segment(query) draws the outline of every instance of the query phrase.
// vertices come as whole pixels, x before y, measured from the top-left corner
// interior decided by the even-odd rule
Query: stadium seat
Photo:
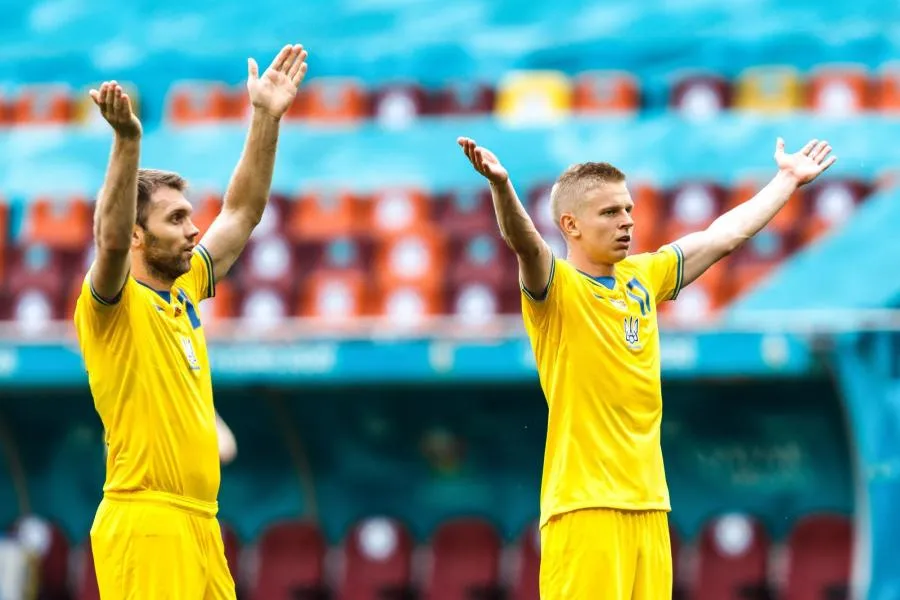
[[[745,598],[763,598],[768,588],[767,582],[768,556],[770,542],[767,534],[759,522],[745,515],[733,514],[720,517],[707,524],[701,532],[697,550],[697,571],[691,596],[692,600],[741,600]]]
[[[795,192],[784,206],[769,223],[768,227],[774,230],[788,234],[795,233],[799,224],[804,222],[807,211],[806,199],[802,188]],[[747,176],[739,180],[728,193],[723,212],[729,211],[750,199],[760,191],[769,181],[763,176]]]
[[[370,113],[368,93],[361,81],[352,78],[336,77],[314,77],[305,81],[297,99],[291,107],[291,117],[304,119],[312,124],[353,124],[366,118]]]
[[[311,190],[300,195],[290,203],[287,228],[288,234],[294,241],[325,240],[341,236],[351,236],[361,231],[364,221],[363,208],[359,199],[353,194],[347,191],[335,190]]]
[[[0,84],[0,127],[8,127],[14,125],[13,114],[13,102],[14,92],[7,86]]]
[[[526,197],[521,199],[525,203],[528,213],[534,222],[537,228],[542,232],[558,228],[552,214],[551,201],[552,182],[542,182],[532,186],[528,189]]]
[[[4,289],[7,272],[7,254],[10,243],[11,237],[9,213],[9,206],[4,197],[0,194],[0,290]]]
[[[659,192],[650,183],[639,181],[627,184],[634,204],[632,215],[634,222],[630,254],[653,251],[670,240],[665,240],[660,237],[661,226],[660,228],[661,201]]]
[[[412,562],[414,542],[406,527],[400,522],[394,519],[378,517],[366,519],[355,524],[344,541],[342,552],[343,564],[337,588],[336,600],[402,599],[413,595]]]
[[[436,227],[425,225],[382,241],[377,245],[375,261],[375,279],[380,289],[388,289],[400,285],[412,284],[435,290],[440,289],[444,281],[447,258],[444,238]]]
[[[727,287],[728,273],[728,258],[714,265],[699,278],[688,285],[683,287],[675,301],[665,301],[658,308],[659,313],[671,323],[687,325],[695,324],[706,321],[714,317],[727,301],[729,288]]]
[[[324,598],[324,563],[326,548],[325,541],[319,529],[313,524],[301,521],[284,521],[272,525],[264,531],[257,544],[258,568],[250,593],[250,600],[316,600]]]
[[[390,129],[402,129],[410,126],[426,112],[427,94],[423,87],[413,83],[404,84],[389,84],[381,86],[373,92],[371,98],[373,119],[381,126]]]
[[[82,545],[79,551],[79,559],[80,567],[77,571],[75,586],[77,600],[101,600],[97,578],[95,570],[90,538],[88,537]]]
[[[873,98],[874,108],[884,113],[891,114],[900,113],[900,61],[892,61],[883,65],[874,76],[874,83]]]
[[[664,193],[665,204],[663,220],[665,224],[661,233],[663,243],[669,243],[689,234],[706,228],[721,214],[725,199],[725,191],[718,183],[703,181],[686,181],[672,187]]]
[[[236,96],[230,88],[221,82],[191,81],[181,81],[172,85],[167,93],[166,104],[166,120],[173,125],[180,126],[229,120],[239,116],[239,111],[235,100]]]
[[[68,575],[70,549],[68,540],[60,528],[52,522],[33,516],[25,516],[14,523],[13,534],[29,555],[38,559],[38,597],[42,600],[69,600]]]
[[[870,190],[868,185],[860,180],[829,178],[824,180],[814,182],[808,186],[805,192],[808,216],[800,233],[803,243],[811,243],[834,227],[845,223],[856,209],[864,200]]]
[[[763,113],[782,113],[800,110],[805,104],[804,84],[798,71],[792,67],[784,66],[761,66],[746,69],[739,75],[735,84],[734,106],[735,110]]]
[[[871,105],[871,93],[869,75],[864,65],[823,65],[814,69],[808,76],[808,100],[810,109],[820,115],[831,117],[841,117],[859,114],[869,109]]]
[[[236,278],[228,278],[215,282],[215,297],[204,300],[200,307],[202,325],[206,331],[214,330],[223,321],[234,318],[236,314],[238,299],[242,297]]]
[[[728,109],[731,102],[731,83],[723,77],[718,75],[705,73],[685,73],[680,75],[672,89],[669,100],[670,108],[683,116],[693,119],[701,119],[713,117]]]
[[[536,521],[529,524],[521,534],[516,549],[516,568],[511,600],[540,600],[539,585],[541,546],[541,534],[538,522]]]
[[[426,192],[420,189],[396,187],[376,190],[372,195],[368,209],[369,215],[366,220],[373,236],[382,238],[393,236],[415,230],[431,222],[432,205]]]
[[[490,190],[486,189],[458,189],[436,195],[434,201],[436,207],[435,214],[435,222],[440,224],[441,230],[452,240],[462,239],[486,233],[499,237],[499,232]]]
[[[555,122],[570,115],[572,101],[572,85],[569,79],[564,73],[557,71],[514,71],[504,76],[498,87],[497,100],[495,111],[498,118],[509,124],[529,125]]]
[[[295,286],[295,276],[297,269],[297,262],[294,252],[294,248],[284,237],[273,236],[265,239],[250,240],[240,259],[240,266],[237,274],[240,281],[241,288],[248,293],[258,287],[270,287],[278,290],[286,297],[291,297]]]
[[[192,205],[192,209],[191,219],[193,223],[200,231],[199,238],[203,237],[213,222],[221,212],[223,199],[221,193],[210,191],[190,195],[190,201]]]
[[[424,600],[456,600],[474,598],[485,599],[499,597],[500,590],[499,573],[501,543],[498,533],[490,523],[476,518],[460,518],[440,524],[433,534],[430,546],[431,566],[426,580]]]
[[[853,544],[853,533],[852,526],[848,518],[841,515],[820,514],[804,517],[793,528],[787,541],[787,580],[784,600],[816,600],[836,598],[849,598],[848,589],[850,582]]]
[[[449,297],[448,310],[459,318],[462,325],[483,330],[492,324],[495,315],[519,312],[518,268],[514,256],[496,235],[482,234],[466,240],[460,240],[453,244],[449,261],[450,267],[447,280]]]
[[[350,324],[358,317],[363,316],[371,312],[370,288],[367,274],[360,269],[340,270],[315,270],[299,289],[298,305],[295,314],[302,317],[315,318],[316,322],[333,326]]]
[[[430,285],[419,283],[399,283],[395,285],[381,287],[374,291],[373,311],[375,315],[383,317],[394,327],[398,329],[414,329],[424,324],[428,318],[445,314],[443,290]]]
[[[54,250],[62,250],[74,252],[82,250],[92,242],[93,209],[86,198],[78,196],[67,197],[49,196],[37,196],[28,203],[25,229],[24,242],[42,244]]]
[[[293,296],[287,293],[284,289],[270,285],[261,285],[248,288],[244,288],[236,300],[236,316],[241,319],[254,330],[272,332],[276,330],[291,313],[291,300]]]
[[[641,101],[641,93],[639,83],[636,77],[629,73],[621,71],[589,71],[580,73],[574,78],[573,87],[572,111],[584,115],[615,114],[627,114],[634,113],[640,109]]]
[[[37,331],[51,321],[61,317],[64,302],[63,293],[65,287],[64,267],[60,256],[41,244],[15,248],[11,255],[11,265],[8,272],[8,301],[3,303],[6,308],[4,317],[18,321],[24,329]]]
[[[494,88],[487,84],[472,83],[465,81],[455,81],[446,83],[441,87],[433,92],[428,102],[427,114],[446,116],[455,115],[472,115],[489,114],[494,110],[496,95]]]
[[[74,101],[71,88],[64,84],[34,84],[20,87],[14,93],[12,100],[12,121],[16,126],[39,125],[64,125],[72,122],[74,111]]]
[[[274,236],[283,237],[289,237],[287,224],[291,201],[289,197],[273,191],[267,203],[261,219],[251,234],[251,241],[264,240]]]

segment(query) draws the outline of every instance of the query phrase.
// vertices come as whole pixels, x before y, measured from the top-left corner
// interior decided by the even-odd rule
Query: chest
[[[648,286],[636,278],[620,279],[611,287],[585,280],[568,299],[569,303],[564,312],[564,327],[566,336],[577,341],[580,346],[587,347],[594,346],[613,351],[626,351],[632,354],[639,355],[647,351],[654,351],[658,343],[658,333],[655,301]]]
[[[144,340],[138,339],[139,344],[148,346],[148,353],[152,354],[159,365],[171,370],[189,373],[196,376],[208,371],[205,339],[199,318],[199,313],[190,301],[184,298],[167,301],[154,298],[143,307],[142,314]]]

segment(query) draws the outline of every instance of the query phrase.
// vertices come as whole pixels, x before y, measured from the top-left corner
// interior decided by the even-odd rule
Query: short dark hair
[[[571,205],[571,200],[578,200],[591,188],[597,185],[605,183],[620,183],[626,180],[625,173],[609,163],[603,162],[585,162],[570,166],[557,179],[551,191],[551,207],[554,220],[558,226],[560,217],[567,207]]]
[[[151,197],[154,192],[161,188],[166,187],[172,188],[183,193],[187,188],[187,181],[181,176],[174,172],[151,169],[139,169],[137,179],[138,192],[137,197],[136,223],[146,230]]]

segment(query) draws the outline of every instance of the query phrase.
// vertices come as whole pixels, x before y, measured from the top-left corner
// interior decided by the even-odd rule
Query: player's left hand
[[[256,109],[261,110],[274,117],[280,119],[292,104],[307,71],[307,53],[301,44],[295,45],[286,45],[279,53],[265,72],[260,77],[258,65],[253,58],[248,58],[248,77],[247,86],[252,106]]]
[[[829,155],[832,149],[827,141],[811,140],[798,152],[793,154],[785,154],[785,141],[779,137],[776,142],[775,159],[780,171],[790,176],[796,180],[798,185],[803,185],[812,181],[836,162],[836,157]]]

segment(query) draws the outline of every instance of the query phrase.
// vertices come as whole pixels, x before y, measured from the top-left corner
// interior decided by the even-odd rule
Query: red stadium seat
[[[388,237],[416,230],[431,223],[432,206],[426,191],[414,188],[403,188],[398,187],[377,190],[371,197],[368,216],[366,221],[375,237]]]
[[[699,73],[681,74],[673,87],[669,101],[670,108],[688,118],[706,118],[714,116],[728,109],[731,101],[731,93],[730,82],[723,77],[715,74]]]
[[[869,186],[864,182],[855,180],[830,178],[825,180],[812,183],[805,192],[809,215],[801,232],[802,242],[811,243],[827,232],[833,227],[838,226],[846,222],[868,194],[870,190]]]
[[[288,114],[288,118],[300,118],[312,123],[331,124],[353,124],[366,118],[370,113],[368,93],[361,81],[352,78],[334,77],[314,77],[306,80]]]
[[[100,600],[99,587],[95,570],[90,538],[88,537],[82,545],[79,552],[80,568],[77,572],[76,585],[76,596],[77,600]]]
[[[293,296],[281,287],[269,285],[259,285],[248,288],[244,288],[239,298],[236,302],[236,312],[238,317],[246,322],[253,329],[260,331],[275,331],[284,320],[290,316],[292,307],[291,300]]]
[[[67,198],[40,196],[33,199],[27,206],[27,219],[24,240],[29,243],[39,243],[54,249],[70,251],[79,251],[91,244],[92,236],[93,212],[91,206],[85,198],[77,196]]]
[[[6,127],[14,124],[13,111],[13,101],[14,93],[4,86],[0,86],[0,127]]]
[[[259,566],[250,594],[251,600],[293,600],[301,598],[319,598],[323,592],[324,584],[324,561],[326,549],[325,540],[316,525],[300,521],[286,521],[269,526],[259,540],[257,549]]]
[[[822,65],[811,72],[808,78],[808,101],[810,109],[814,112],[828,117],[856,115],[865,111],[872,105],[869,76],[865,66],[861,65]]]
[[[699,278],[683,288],[674,302],[670,301],[663,302],[659,307],[659,313],[671,322],[679,324],[690,324],[701,323],[715,317],[719,310],[725,303],[727,299],[728,288],[726,284],[728,271],[728,258],[714,265]]]
[[[294,241],[325,240],[341,236],[354,235],[362,230],[364,222],[362,209],[359,199],[348,191],[324,191],[310,191],[301,195],[292,202],[289,208],[288,225],[288,233]]]
[[[784,600],[818,600],[835,597],[847,597],[847,591],[850,583],[853,543],[853,530],[849,519],[840,515],[823,515],[807,516],[798,522],[790,533],[787,543],[787,580]]]
[[[51,522],[31,516],[19,519],[14,525],[13,534],[31,555],[39,557],[38,584],[38,597],[44,600],[69,600],[68,580],[68,573],[70,548],[68,540],[60,528]]]
[[[759,522],[743,515],[727,515],[710,522],[702,531],[697,550],[697,575],[691,596],[693,600],[739,600],[752,597],[761,597],[767,586],[768,557],[770,542],[767,534]]]
[[[398,283],[394,285],[380,287],[374,294],[374,314],[384,317],[396,328],[415,328],[423,324],[430,317],[438,316],[445,313],[444,300],[441,289],[430,285],[419,283]]]
[[[166,102],[166,119],[176,126],[222,121],[237,118],[240,114],[237,101],[237,95],[225,84],[218,82],[194,81],[182,81],[174,84],[168,91]]]
[[[798,224],[804,221],[807,210],[807,206],[803,192],[803,188],[795,192],[784,207],[779,211],[768,225],[770,229],[789,234],[795,232]],[[723,212],[728,211],[749,200],[755,195],[766,185],[767,181],[764,177],[751,176],[743,178],[733,186],[728,196]]]
[[[540,549],[541,543],[541,534],[537,521],[529,524],[520,536],[516,551],[517,565],[513,588],[512,600],[540,600],[539,583],[541,553]]]
[[[19,321],[23,327],[38,329],[48,322],[61,318],[65,300],[63,293],[66,283],[63,263],[60,256],[44,246],[34,245],[15,249],[11,256],[11,265],[9,269],[8,285],[9,299],[4,304],[7,312],[2,317]]]
[[[630,73],[622,71],[587,71],[579,74],[574,78],[572,105],[573,112],[584,114],[612,114],[633,113],[639,110],[641,102],[641,93],[637,78]]]
[[[545,182],[532,186],[528,191],[526,197],[521,199],[527,207],[527,211],[538,229],[542,232],[559,228],[553,217],[551,207],[551,201],[552,182]]]
[[[343,547],[343,566],[338,585],[337,600],[369,600],[381,598],[400,598],[411,593],[412,585],[412,560],[414,545],[411,535],[403,524],[393,519],[383,518],[370,518],[357,523],[348,534]]]
[[[632,254],[655,251],[663,244],[673,240],[666,240],[660,237],[661,228],[660,226],[661,202],[659,193],[651,184],[640,181],[627,183],[634,205],[632,215],[634,226],[632,233],[632,242],[630,251]]]
[[[873,100],[874,108],[884,113],[890,113],[895,114],[900,112],[900,61],[893,61],[883,65],[875,77],[873,96]]]
[[[675,241],[683,236],[706,228],[722,213],[725,197],[725,190],[716,183],[701,181],[687,181],[675,186],[666,192],[665,225],[661,234],[663,239],[667,242]]]
[[[74,101],[72,91],[67,85],[59,84],[37,84],[23,86],[15,92],[12,101],[12,120],[17,125],[50,124],[66,124],[72,121],[74,113]]]
[[[440,224],[442,230],[449,238],[454,239],[466,238],[485,233],[499,237],[499,231],[495,215],[490,191],[486,189],[470,190],[459,189],[435,196],[435,203],[437,207],[435,221]]]
[[[305,281],[299,292],[298,304],[295,314],[302,317],[315,318],[317,322],[332,325],[349,325],[358,317],[370,313],[370,289],[367,275],[364,271],[356,269],[342,270],[334,270],[320,269],[312,273]]]
[[[200,308],[202,325],[207,332],[218,326],[221,321],[231,319],[236,316],[237,300],[240,296],[236,279],[224,279],[215,283],[215,296],[203,301]]]
[[[200,239],[208,231],[213,222],[218,216],[221,211],[223,202],[221,194],[214,192],[204,192],[206,193],[193,194],[190,200],[193,208],[191,219],[193,223],[200,231]]]
[[[494,108],[496,94],[493,87],[487,84],[470,83],[465,81],[450,82],[434,92],[428,102],[427,113],[439,115],[464,115],[489,114]]]
[[[431,541],[431,568],[425,583],[425,600],[457,600],[476,597],[486,597],[498,589],[501,542],[497,532],[490,523],[476,518],[462,518],[443,523],[435,531]]]
[[[402,285],[416,285],[432,290],[439,290],[444,282],[446,259],[446,251],[444,238],[436,227],[425,225],[384,240],[378,245],[375,263],[375,278],[380,289],[386,289]]]
[[[241,258],[238,278],[242,289],[248,293],[258,287],[267,287],[278,289],[285,297],[292,297],[295,285],[295,275],[297,268],[297,262],[293,246],[283,237],[273,236],[264,239],[250,240]]]
[[[389,84],[381,87],[372,94],[372,108],[373,118],[383,127],[394,129],[408,127],[426,112],[427,94],[422,87],[416,84],[409,83],[407,84]]]

